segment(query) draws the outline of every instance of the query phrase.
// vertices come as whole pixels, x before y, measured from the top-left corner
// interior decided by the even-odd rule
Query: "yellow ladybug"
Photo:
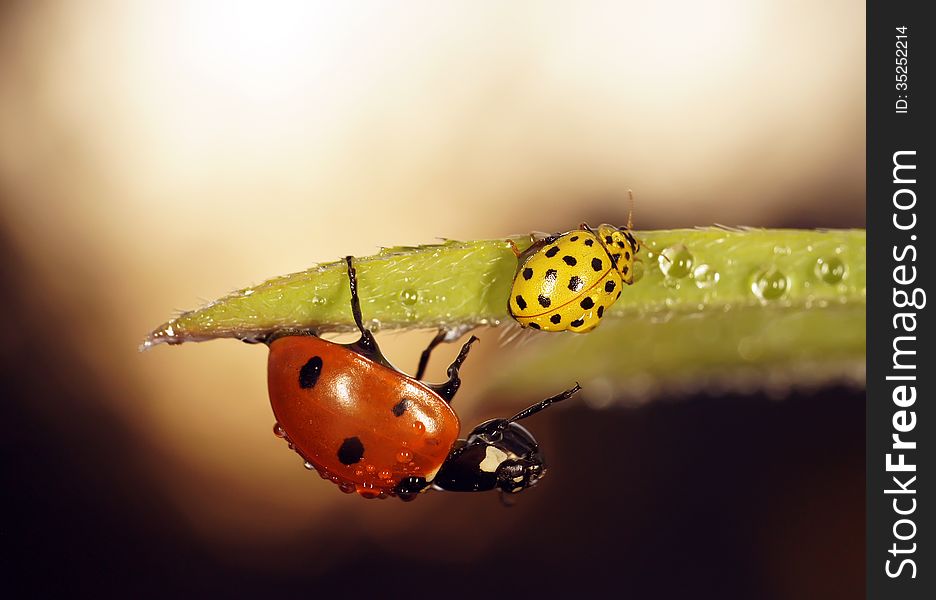
[[[632,284],[634,260],[641,246],[630,230],[630,225],[621,228],[605,224],[599,226],[597,231],[583,223],[579,229],[551,236],[536,242],[527,250],[518,254],[518,267],[508,302],[508,312],[521,326],[546,331],[571,331],[581,333],[590,331],[598,325],[605,312],[620,296],[622,284]]]

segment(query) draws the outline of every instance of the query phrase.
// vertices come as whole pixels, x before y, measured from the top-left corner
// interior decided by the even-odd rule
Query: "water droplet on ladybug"
[[[419,435],[424,433],[426,429],[424,424],[423,423],[419,421],[415,421],[413,425],[413,427]]]
[[[354,483],[350,482],[344,482],[339,485],[339,489],[344,493],[349,494],[355,492],[357,487]]]
[[[374,488],[372,484],[365,483],[360,485],[355,486],[355,489],[361,497],[369,499],[373,499],[379,497],[380,492]]]
[[[397,462],[406,464],[412,460],[413,454],[408,450],[404,449],[397,453],[396,458]]]
[[[314,465],[310,462],[309,461],[305,461],[303,465],[305,469],[310,470],[315,470],[315,469]]]
[[[379,476],[381,479],[388,480],[392,478],[392,473],[389,469],[385,469],[380,471]]]
[[[374,474],[376,471],[376,467],[372,464],[366,464],[365,467],[366,472],[370,474]]]
[[[274,424],[273,429],[273,433],[276,437],[280,438],[284,438],[285,436],[285,432],[281,425],[278,422]]]

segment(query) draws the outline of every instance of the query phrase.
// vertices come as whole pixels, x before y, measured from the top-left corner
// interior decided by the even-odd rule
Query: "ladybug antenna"
[[[351,298],[351,305],[353,317],[356,325],[361,333],[361,337],[356,343],[357,346],[365,350],[376,351],[377,347],[376,341],[371,331],[364,327],[360,302],[357,285],[356,271],[353,265],[353,256],[347,256],[345,258],[347,265]]]
[[[543,410],[553,404],[567,399],[574,395],[581,390],[581,386],[577,382],[574,387],[567,390],[559,394],[546,399],[525,409],[519,413],[505,421],[505,424],[522,420]]]
[[[634,195],[631,189],[628,189],[628,193],[630,201],[630,206],[628,215],[628,219],[626,227],[629,231],[633,228],[633,224],[632,219],[635,203],[634,199]]]

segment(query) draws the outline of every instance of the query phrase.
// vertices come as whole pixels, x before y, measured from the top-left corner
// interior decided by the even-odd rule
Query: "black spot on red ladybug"
[[[551,300],[550,298],[543,295],[539,295],[538,297],[538,301],[540,305],[544,308],[548,308],[551,304]]]
[[[570,240],[571,241],[573,242],[578,241],[579,237],[579,236],[576,235],[571,237]]]
[[[559,247],[557,246],[553,246],[545,252],[545,256],[549,258],[551,258],[555,256],[559,251]]]
[[[545,276],[546,280],[555,281],[557,277],[557,271],[554,269],[548,269],[545,274]]]
[[[577,320],[573,320],[570,324],[571,327],[575,328],[580,327],[584,324],[584,320],[582,319],[575,319]]]
[[[355,437],[346,438],[341,445],[337,452],[337,457],[342,464],[347,465],[357,464],[364,456],[365,449],[363,444],[359,438]]]
[[[598,318],[602,318],[604,313],[604,306],[599,306],[597,310],[597,314]]]
[[[534,322],[530,322],[528,326],[534,329],[539,330],[541,329],[541,326],[538,324]]]
[[[561,321],[561,315],[557,314],[554,314],[550,319],[551,323],[555,324],[559,324]]]
[[[320,377],[323,364],[322,358],[318,356],[314,356],[307,361],[301,368],[299,372],[299,386],[303,389],[310,389],[314,387]]]
[[[596,257],[592,259],[591,264],[592,267],[594,271],[601,271],[603,267],[603,263],[602,263],[601,259]]]
[[[594,301],[589,297],[585,297],[580,303],[581,308],[588,310],[594,307]]]
[[[530,280],[533,275],[533,269],[528,267],[523,270],[522,274],[524,279],[526,280]]]
[[[594,242],[594,240],[590,238],[588,240],[587,238],[584,242],[585,245],[590,247],[593,246]]]
[[[392,407],[391,410],[392,414],[396,417],[402,416],[409,406],[410,402],[407,398],[401,398],[399,402]]]
[[[525,300],[522,296],[523,295],[517,295],[515,299],[517,306],[522,310],[526,309],[527,305],[526,301]]]
[[[571,276],[568,286],[569,289],[574,292],[577,292],[581,290],[584,284],[581,278],[577,276]]]
[[[574,266],[577,264],[577,260],[574,257],[566,255],[562,259],[566,264],[570,266]]]
[[[610,293],[613,292],[616,286],[615,282],[611,280],[610,280],[608,281],[607,281],[604,288],[606,293]]]

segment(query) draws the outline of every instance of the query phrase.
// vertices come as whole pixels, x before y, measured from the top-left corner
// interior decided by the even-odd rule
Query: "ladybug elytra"
[[[396,370],[383,356],[372,333],[363,324],[356,274],[351,257],[347,257],[352,313],[361,337],[351,344],[336,344],[311,335],[284,334],[269,340],[268,381],[270,399],[277,424],[274,430],[321,476],[337,484],[344,492],[355,492],[367,498],[396,496],[408,501],[424,490],[479,491],[498,489],[503,493],[516,493],[536,484],[546,470],[536,439],[517,422],[578,392],[579,385],[530,407],[508,419],[494,419],[477,426],[466,439],[458,439],[460,423],[450,404],[460,385],[459,370],[477,337],[470,337],[448,369],[448,380],[437,385],[420,381],[433,349],[446,338],[441,331],[422,354],[415,378]]]
[[[641,245],[628,226],[620,227],[604,224],[595,230],[583,223],[579,229],[550,236],[536,242],[522,253],[515,251],[518,257],[518,266],[508,302],[508,312],[521,326],[546,331],[569,331],[584,333],[597,327],[605,312],[620,297],[622,285],[634,283],[634,262]]]

